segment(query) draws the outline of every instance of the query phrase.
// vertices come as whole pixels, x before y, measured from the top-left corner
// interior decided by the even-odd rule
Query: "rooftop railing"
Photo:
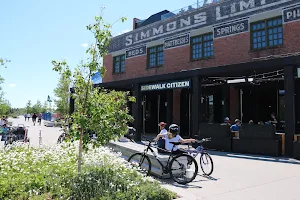
[[[183,13],[191,11],[202,7],[207,6],[211,4],[217,3],[221,1],[224,1],[222,0],[198,0],[197,2],[193,4],[179,9],[169,13],[167,13],[161,16],[161,20],[163,20],[174,16],[183,14]]]

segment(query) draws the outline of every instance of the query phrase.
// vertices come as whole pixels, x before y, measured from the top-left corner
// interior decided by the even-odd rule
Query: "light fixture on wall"
[[[228,85],[229,84],[242,83],[249,82],[253,82],[253,78],[243,78],[241,79],[237,79],[227,80]]]

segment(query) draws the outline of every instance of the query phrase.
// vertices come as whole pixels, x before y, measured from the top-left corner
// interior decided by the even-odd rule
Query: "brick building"
[[[191,8],[179,14],[175,14],[166,10],[151,16],[145,20],[134,19],[132,31],[113,38],[110,45],[109,54],[104,57],[104,66],[108,69],[101,86],[114,89],[131,91],[133,95],[137,97],[136,103],[130,106],[138,133],[137,140],[142,133],[158,133],[157,125],[159,121],[179,124],[181,128],[181,135],[194,137],[204,135],[203,124],[220,124],[227,115],[232,120],[239,118],[245,125],[252,119],[254,123],[270,121],[270,113],[275,113],[279,122],[276,128],[278,132],[285,133],[283,144],[285,148],[282,153],[289,155],[293,154],[294,139],[297,133],[300,119],[300,107],[297,103],[300,99],[300,90],[298,76],[298,69],[300,62],[300,5],[298,0],[227,0],[214,4],[208,5],[195,9]],[[221,143],[225,141],[216,136],[215,140]],[[232,150],[233,141],[231,137],[230,144],[230,150]],[[266,153],[261,149],[257,153]],[[240,152],[249,152],[244,149]]]

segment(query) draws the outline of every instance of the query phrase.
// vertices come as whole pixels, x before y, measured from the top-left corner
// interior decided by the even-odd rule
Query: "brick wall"
[[[147,61],[147,56],[141,56],[129,59],[126,60],[126,68],[125,73],[112,75],[112,56],[108,55],[104,57],[104,65],[108,71],[102,81],[104,82],[109,82],[119,80],[129,79],[139,77],[150,76],[159,74],[163,74],[198,68],[213,67],[252,61],[252,59],[272,55],[300,52],[300,46],[298,41],[300,37],[300,21],[283,24],[284,32],[284,45],[281,47],[272,49],[257,51],[250,51],[250,33],[244,33],[228,37],[220,38],[214,40],[214,57],[206,60],[196,61],[190,61],[190,46],[186,46],[165,50],[165,63],[163,67],[150,69],[146,69]]]

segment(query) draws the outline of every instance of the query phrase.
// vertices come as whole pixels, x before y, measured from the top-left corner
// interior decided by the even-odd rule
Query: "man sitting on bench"
[[[172,149],[173,148],[173,154],[178,154],[183,153],[185,152],[179,149],[177,144],[174,148],[172,147],[174,146],[171,142],[189,143],[193,143],[197,141],[194,139],[183,139],[179,134],[179,126],[175,124],[173,124],[169,126],[169,131],[166,133],[162,133],[158,134],[154,140],[156,143],[161,137],[165,142],[165,148],[167,151],[171,151]]]

